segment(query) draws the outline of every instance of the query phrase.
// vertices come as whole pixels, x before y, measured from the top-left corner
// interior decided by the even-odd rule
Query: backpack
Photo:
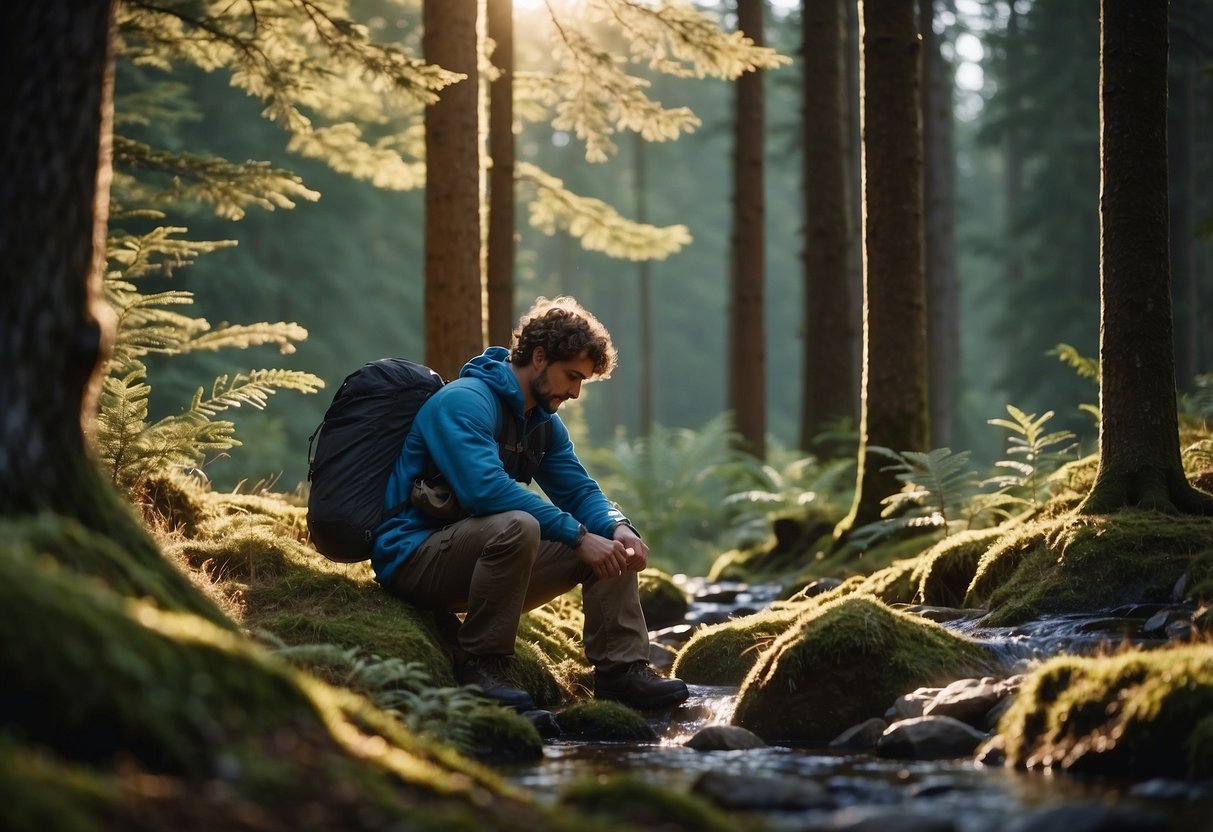
[[[428,398],[443,386],[443,379],[432,369],[404,358],[384,358],[364,365],[347,376],[338,389],[319,426],[309,438],[308,476],[311,486],[308,499],[307,524],[313,545],[319,552],[335,562],[349,563],[369,559],[376,529],[406,506],[408,501],[385,511],[383,503],[387,482],[418,411]],[[528,484],[536,474],[548,443],[549,427],[546,422],[532,432],[525,442],[519,441],[517,421],[505,414],[497,434],[499,452],[507,472],[515,479]]]

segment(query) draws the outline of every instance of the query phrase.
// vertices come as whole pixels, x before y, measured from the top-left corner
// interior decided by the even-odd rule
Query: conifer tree
[[[802,5],[803,50],[802,119],[803,126],[804,272],[804,315],[802,387],[799,446],[808,451],[813,440],[829,422],[855,417],[855,372],[852,358],[853,338],[848,256],[850,245],[848,217],[845,90],[844,71],[845,24],[842,0],[806,0]]]
[[[514,323],[513,305],[515,245],[515,154],[513,98],[514,52],[513,0],[487,0],[487,35],[492,45],[491,63],[496,75],[489,82],[489,139],[488,150],[491,160],[488,178],[487,285],[487,329],[489,344],[509,345]]]
[[[756,70],[741,76],[736,83],[736,106],[734,118],[733,177],[733,204],[731,258],[730,330],[727,351],[729,358],[728,401],[746,450],[761,460],[765,455],[766,409],[765,287],[765,262],[764,103],[761,72]],[[738,30],[757,45],[763,44],[763,0],[737,0]]]
[[[923,269],[922,146],[920,123],[919,38],[914,0],[864,0],[861,9],[861,73],[862,83],[864,238],[864,345],[860,437],[856,491],[850,513],[836,526],[835,537],[844,538],[852,529],[880,518],[881,500],[900,489],[900,483],[867,448],[872,445],[891,449],[921,451],[928,442],[927,366],[925,288]]]
[[[1176,401],[1168,223],[1166,121],[1168,7],[1153,0],[1101,0],[1100,88],[1101,140],[1100,462],[1096,482],[1080,509],[1086,514],[1109,513],[1126,506],[1172,512],[1213,514],[1213,496],[1193,488],[1185,478],[1180,456]]]

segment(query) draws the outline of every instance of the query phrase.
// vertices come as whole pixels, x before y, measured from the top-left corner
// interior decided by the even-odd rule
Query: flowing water
[[[902,819],[916,814],[949,820],[959,832],[981,832],[1005,829],[1034,809],[1076,803],[1096,803],[1149,808],[1167,816],[1171,832],[1213,832],[1213,784],[1176,781],[1132,782],[1018,771],[1001,767],[984,767],[970,759],[914,761],[884,759],[870,754],[843,753],[823,748],[770,747],[740,751],[696,751],[684,745],[703,726],[730,723],[737,689],[692,685],[689,701],[652,722],[659,740],[646,743],[597,743],[556,740],[547,744],[543,760],[501,768],[504,778],[532,793],[538,801],[553,803],[571,783],[625,774],[685,791],[708,770],[772,778],[792,776],[812,780],[826,791],[834,808],[761,814],[766,827],[776,832],[821,828],[871,814]],[[1029,668],[1036,661],[1061,653],[1089,654],[1118,645],[1153,611],[1145,608],[1101,616],[1062,616],[1015,628],[983,629],[971,619],[959,617],[945,625],[988,644],[1007,663],[1008,674]],[[709,600],[693,603],[688,622],[715,621],[737,607],[761,608],[776,596],[777,587],[709,586],[691,579],[683,584],[689,593]]]

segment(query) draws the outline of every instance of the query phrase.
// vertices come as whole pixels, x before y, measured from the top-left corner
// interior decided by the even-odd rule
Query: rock
[[[633,741],[646,742],[656,740],[656,733],[650,724],[637,712],[620,703],[611,701],[592,700],[575,704],[561,712],[558,718],[565,735],[592,741]]]
[[[980,729],[989,732],[994,731],[997,727],[1003,716],[1010,708],[1014,703],[1014,694],[1008,694],[998,701],[982,718],[975,726]]]
[[[1170,622],[1165,629],[1164,633],[1166,638],[1172,641],[1181,641],[1185,642],[1190,641],[1193,630],[1193,626],[1190,619],[1183,619]]]
[[[1191,619],[1191,611],[1180,610],[1172,608],[1168,608],[1156,613],[1148,619],[1142,627],[1143,634],[1150,636],[1165,636],[1171,624],[1177,622],[1189,623]]]
[[[766,743],[756,735],[746,729],[731,725],[711,725],[701,729],[684,744],[694,750],[738,750],[760,748],[765,747]]]
[[[838,812],[823,820],[799,828],[804,832],[956,832],[957,827],[951,819],[902,810],[876,809],[869,807],[851,807]]]
[[[963,679],[948,685],[923,707],[922,716],[948,716],[975,726],[979,726],[987,713],[1009,694],[1010,689],[1000,681],[971,679]]]
[[[924,716],[894,723],[885,731],[877,745],[877,751],[880,756],[897,758],[924,759],[961,757],[972,754],[979,744],[986,739],[986,735],[963,722],[947,716]]]
[[[914,718],[923,716],[926,705],[932,701],[943,689],[934,687],[930,688],[922,687],[895,700],[891,709],[886,715],[892,718]]]
[[[1130,790],[1130,794],[1137,797],[1155,800],[1172,801],[1205,800],[1213,795],[1213,784],[1206,782],[1202,784],[1186,780],[1170,778],[1155,778],[1134,785]]]
[[[650,633],[651,642],[656,642],[664,645],[677,646],[684,644],[691,638],[695,631],[695,627],[684,623],[658,629]]]
[[[718,585],[712,585],[697,593],[694,599],[696,602],[703,603],[731,604],[735,602],[741,590],[740,588],[724,588]]]
[[[659,642],[651,642],[649,650],[649,660],[652,665],[661,670],[668,670],[672,665],[677,654],[677,650],[670,646]]]
[[[843,750],[865,751],[874,749],[887,726],[884,720],[874,717],[850,728],[845,731],[829,743],[830,747]]]
[[[689,610],[689,602],[685,594],[668,574],[654,568],[649,568],[640,573],[638,583],[639,597],[648,627],[657,629],[681,623]]]
[[[833,798],[817,783],[802,777],[788,776],[771,777],[711,770],[701,775],[692,786],[691,792],[729,810],[770,811],[798,811],[833,808],[836,804]]]
[[[521,716],[533,725],[541,738],[547,739],[558,737],[562,734],[562,730],[554,715],[548,710],[531,710],[523,712]]]
[[[960,608],[924,605],[915,605],[905,608],[906,612],[935,622],[940,623],[971,617],[972,611]]]
[[[809,598],[826,593],[841,585],[842,580],[834,578],[821,578],[810,582],[797,594],[805,598]]]
[[[1167,832],[1170,820],[1161,812],[1139,808],[1091,803],[1082,803],[1038,810],[1016,818],[1005,828],[1005,832]]]

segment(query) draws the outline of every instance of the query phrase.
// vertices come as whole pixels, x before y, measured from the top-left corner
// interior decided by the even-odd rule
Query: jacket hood
[[[509,362],[509,352],[505,347],[494,346],[486,349],[484,353],[473,358],[465,364],[460,373],[460,378],[473,378],[481,380],[500,396],[514,414],[521,419],[524,415],[524,398],[522,390]],[[536,406],[532,419],[539,413],[545,420],[553,415]]]

